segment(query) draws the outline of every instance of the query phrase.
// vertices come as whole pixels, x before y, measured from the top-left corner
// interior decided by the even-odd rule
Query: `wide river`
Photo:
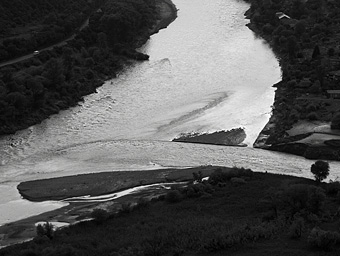
[[[151,56],[149,61],[137,63],[120,74],[118,78],[106,82],[95,94],[85,97],[85,101],[78,106],[60,113],[39,124],[10,136],[2,137],[0,143],[0,224],[58,207],[60,203],[56,202],[32,203],[21,199],[15,187],[21,181],[84,173],[119,170],[137,170],[170,167],[185,167],[210,164],[217,165],[246,167],[258,171],[293,174],[310,178],[310,166],[313,162],[296,156],[256,149],[251,147],[256,137],[269,119],[274,96],[272,85],[280,80],[281,72],[276,58],[264,41],[258,38],[245,26],[248,21],[244,19],[244,12],[250,7],[245,2],[234,0],[175,0],[174,2],[179,10],[177,19],[166,29],[153,36],[141,50]],[[245,148],[175,143],[169,140],[184,132],[207,132],[244,126],[247,136],[246,143],[251,146]],[[331,178],[336,178],[339,173],[339,164],[331,162]]]

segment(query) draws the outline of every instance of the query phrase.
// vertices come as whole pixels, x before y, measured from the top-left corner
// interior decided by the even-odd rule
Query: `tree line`
[[[15,0],[11,1],[0,1],[0,39],[0,61],[8,60],[16,57],[22,55],[32,52],[37,49],[54,43],[63,39],[74,32],[87,18],[104,0],[86,1],[88,0],[60,0],[56,1],[50,0],[39,0],[35,1],[23,0]]]
[[[136,52],[135,47],[148,39],[150,30],[157,20],[155,0],[119,0],[117,1],[108,1],[100,7],[100,11],[95,12],[90,18],[89,25],[77,35],[75,39],[69,42],[67,46],[61,47],[56,47],[52,50],[42,52],[33,58],[16,64],[0,68],[0,124],[0,134],[12,133],[19,129],[25,128],[42,120],[52,114],[56,113],[60,110],[77,104],[84,95],[95,92],[96,88],[102,84],[104,80],[114,76],[130,59],[148,59],[146,55]]]

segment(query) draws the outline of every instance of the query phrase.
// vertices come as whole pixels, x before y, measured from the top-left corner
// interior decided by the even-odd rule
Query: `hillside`
[[[275,100],[272,110],[272,118],[261,134],[254,146],[258,147],[301,155],[307,158],[316,159],[323,159],[340,160],[340,152],[339,143],[340,139],[339,120],[340,106],[339,91],[340,52],[338,47],[340,15],[340,2],[331,0],[310,0],[306,1],[298,0],[293,1],[281,0],[250,0],[251,7],[246,14],[250,21],[249,28],[262,37],[270,44],[279,59],[282,72],[282,81],[274,85],[276,89]]]
[[[93,11],[105,1],[101,0],[60,0],[56,1],[50,0],[38,0],[34,1],[24,0],[14,0],[10,1],[1,1],[0,4],[0,62],[25,54],[62,40],[80,27],[82,23],[86,20]]]
[[[0,68],[0,135],[12,133],[38,123],[53,114],[57,113],[61,110],[75,105],[82,100],[83,96],[95,92],[97,87],[101,86],[105,80],[115,77],[116,73],[121,70],[123,66],[137,60],[147,60],[148,56],[134,50],[149,39],[150,35],[167,26],[176,18],[176,10],[171,2],[161,0],[157,1],[151,0],[111,0],[104,3],[90,15],[88,25],[74,35],[74,39],[70,40],[63,46],[57,46],[52,49],[41,51],[40,54],[26,60]]]
[[[90,208],[95,210],[88,216],[84,208],[89,206],[77,204],[83,214],[82,218],[93,217],[95,221],[86,221],[54,232],[45,227],[37,228],[36,238],[32,241],[0,249],[0,255],[37,255],[59,255],[110,255],[114,256],[139,255],[249,255],[340,255],[340,236],[339,231],[340,219],[338,210],[340,183],[317,183],[309,179],[264,173],[254,173],[250,170],[234,168],[230,169],[215,167],[215,171],[210,176],[209,181],[202,181],[200,172],[194,174],[195,183],[189,182],[187,186],[170,190],[149,202],[147,194],[135,194],[116,201],[91,204]],[[11,230],[9,238],[14,239],[20,235],[20,227],[10,224],[6,228]],[[48,213],[34,219],[38,221],[55,221]],[[2,233],[6,226],[1,228]]]

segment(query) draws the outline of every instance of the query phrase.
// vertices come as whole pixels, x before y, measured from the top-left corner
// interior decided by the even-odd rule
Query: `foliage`
[[[308,120],[313,121],[318,120],[318,116],[316,112],[312,112],[308,114],[307,117]]]
[[[315,178],[317,182],[320,182],[326,178],[329,174],[329,166],[328,162],[323,161],[321,160],[317,160],[311,167],[311,171]]]
[[[94,209],[91,214],[91,216],[95,221],[96,223],[101,224],[106,220],[108,219],[109,215],[109,214],[106,210],[102,209]]]
[[[333,118],[331,122],[331,129],[340,129],[340,113],[336,113]]]
[[[194,182],[198,182],[201,183],[203,178],[203,176],[201,171],[197,172],[199,173],[194,172],[193,175],[193,180]]]
[[[68,17],[75,19],[71,30],[85,20],[91,14],[89,25],[79,32],[75,38],[69,41],[66,47],[55,47],[51,50],[44,50],[38,55],[18,63],[0,68],[0,134],[8,134],[27,127],[39,122],[62,109],[76,105],[84,95],[95,92],[95,88],[101,85],[103,80],[108,77],[115,77],[116,73],[121,70],[127,58],[147,58],[144,54],[140,55],[134,49],[142,42],[148,39],[150,27],[156,22],[156,4],[153,0],[105,1],[101,0],[87,1],[82,0],[76,1],[40,1],[14,0],[5,4],[1,1],[0,6],[1,13],[7,14],[0,17],[0,25],[2,19],[16,23],[10,16],[22,11],[22,6],[27,7],[27,12],[23,16],[15,15],[18,19],[35,19],[35,10],[39,9],[40,14],[39,18],[43,18],[43,13],[49,16],[46,20],[70,27],[68,23]],[[40,45],[53,44],[57,40],[65,39],[68,31],[61,31],[56,37],[48,34],[61,30],[47,24],[48,30],[43,36],[49,39],[38,41],[34,45],[24,39],[16,40],[15,44],[7,40],[0,42],[0,59],[13,58],[18,54],[24,54],[23,50],[15,50],[8,55],[6,46],[15,49],[35,50]],[[111,30],[107,28],[109,20],[104,17],[115,17],[114,29]],[[114,34],[115,29],[120,30],[121,34]],[[39,20],[34,21],[39,25],[43,21]],[[23,42],[28,45],[19,46]],[[94,12],[100,6],[100,11]],[[1,57],[6,52],[6,58]],[[18,5],[18,9],[11,9]],[[21,23],[26,25],[26,21]]]
[[[201,196],[213,193],[214,189],[213,189],[212,185],[207,182],[201,182],[203,183],[191,184],[189,185],[181,191],[186,196],[190,198],[197,197],[201,197]]]
[[[294,185],[287,186],[283,192],[282,197],[284,209],[287,213],[291,217],[303,210],[305,210],[311,213],[317,214],[321,212],[326,197],[324,191],[320,188],[312,185],[300,184],[292,184]]]
[[[243,168],[232,167],[234,168],[228,170],[225,172],[224,173],[222,169],[218,169],[213,172],[210,176],[209,179],[209,183],[216,185],[221,182],[223,183],[224,182],[228,181],[232,178],[237,177],[252,177],[253,173],[252,170]]]
[[[45,236],[49,238],[50,239],[52,239],[54,235],[54,231],[53,226],[51,223],[47,222],[46,223],[42,225],[40,224],[38,224],[36,228],[36,232],[38,237],[43,237]]]
[[[176,190],[171,190],[168,192],[167,193],[165,197],[165,200],[170,203],[175,203],[180,202],[183,198],[182,193],[181,195],[180,191]]]
[[[300,238],[302,235],[303,231],[305,227],[305,222],[303,218],[302,217],[298,217],[294,219],[294,220],[289,228],[289,232],[288,234],[290,238],[295,239]]]
[[[325,189],[327,194],[333,196],[337,195],[337,194],[340,190],[340,182],[338,181],[331,181],[328,183],[326,183],[326,185]]]
[[[0,250],[0,255],[21,255],[25,251],[41,256],[72,255],[113,255],[117,256],[168,255],[206,255],[235,253],[236,250],[241,255],[247,252],[256,246],[258,255],[268,254],[268,248],[273,246],[284,255],[302,255],[306,246],[306,233],[317,224],[325,226],[332,226],[334,222],[324,223],[323,213],[325,207],[333,212],[338,206],[329,200],[322,207],[322,211],[317,213],[320,217],[315,214],[308,213],[318,189],[314,186],[300,183],[315,183],[310,180],[267,173],[253,173],[253,178],[248,181],[246,186],[237,186],[213,187],[214,191],[209,199],[202,197],[186,198],[180,202],[174,204],[158,200],[151,202],[148,207],[129,208],[129,213],[113,215],[106,219],[102,225],[97,225],[93,222],[83,222],[55,231],[52,241],[45,237],[33,241],[4,248]],[[308,199],[304,209],[300,208],[299,214],[294,213],[291,218],[283,213],[288,206],[283,201],[288,190],[294,190],[293,195]],[[262,221],[262,214],[257,210],[258,202],[262,198],[269,200],[278,207],[278,215],[271,220]],[[204,182],[199,184],[191,184],[199,188],[212,186]],[[261,205],[265,210],[272,208],[269,203],[265,207]],[[293,188],[300,185],[305,188]],[[266,246],[261,242],[255,245],[259,241],[265,242]],[[290,237],[296,240],[287,239]],[[126,202],[126,206],[130,205]]]
[[[119,213],[123,214],[130,213],[132,211],[132,207],[133,208],[131,203],[123,203],[121,206],[121,208],[119,212]]]
[[[0,33],[2,40],[0,43],[0,60],[12,59],[17,56],[33,52],[33,51],[49,44],[52,44],[63,39],[78,28],[91,12],[95,10],[104,1],[100,0],[91,1],[81,0],[69,0],[71,1],[61,0],[56,1],[50,0],[43,1],[41,0],[32,1],[26,0],[12,0],[14,1],[0,2],[0,9],[2,14],[0,17]],[[18,34],[18,36],[12,36]],[[21,36],[18,31],[22,34]]]
[[[308,237],[308,243],[313,247],[320,249],[326,250],[330,250],[335,244],[340,242],[340,234],[337,232],[328,231],[320,230],[322,229],[315,227],[317,228],[313,228]]]

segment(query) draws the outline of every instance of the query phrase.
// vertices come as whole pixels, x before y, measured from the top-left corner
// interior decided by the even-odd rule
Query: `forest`
[[[249,28],[262,37],[269,43],[279,60],[282,72],[282,80],[276,84],[275,102],[272,107],[272,113],[273,127],[265,132],[269,137],[266,142],[270,149],[282,151],[300,155],[313,159],[325,159],[340,160],[340,153],[338,145],[338,140],[325,142],[329,144],[310,147],[306,144],[298,142],[312,134],[307,132],[296,136],[290,136],[287,132],[298,123],[302,121],[309,125],[313,122],[330,123],[331,129],[339,129],[340,102],[329,93],[340,89],[339,83],[340,79],[338,71],[340,70],[340,49],[338,45],[340,16],[340,2],[331,0],[310,0],[306,1],[296,0],[291,1],[281,0],[250,0],[251,6],[246,15],[250,20]],[[287,145],[292,142],[297,143]]]
[[[5,60],[20,56],[62,40],[67,36],[75,32],[88,17],[93,12],[104,2],[101,0],[90,1],[84,0],[73,0],[69,1],[63,0],[58,1],[46,0],[29,1],[27,0],[15,0],[11,1],[0,1],[0,8],[0,59],[1,63]]]
[[[43,1],[42,7],[33,4],[29,1],[20,1],[2,2],[1,7],[4,11],[8,10],[6,17],[1,17],[1,21],[10,24],[6,27],[19,27],[27,21],[44,27],[46,22],[43,18],[44,14],[48,16],[56,14],[54,19],[48,19],[50,27],[58,28],[61,21],[63,25],[68,16],[75,18],[74,14],[85,13],[73,26],[77,27],[89,15],[89,25],[77,33],[76,37],[65,46],[44,51],[30,59],[0,68],[0,119],[1,125],[0,134],[9,134],[37,123],[60,110],[77,104],[84,95],[95,92],[97,87],[103,84],[104,80],[113,77],[124,65],[133,60],[146,60],[148,56],[135,51],[136,47],[147,40],[158,17],[155,0],[140,0],[92,1],[88,3],[81,1]],[[22,2],[27,10],[39,9],[39,15],[30,15],[28,11],[22,18],[20,14],[24,9],[14,7]],[[48,43],[55,42],[65,37],[73,28],[66,33],[63,28],[63,35],[59,38],[49,38]],[[5,29],[1,33],[9,35],[11,29]],[[25,47],[8,43],[16,48]],[[7,45],[8,41],[3,40],[2,45]],[[16,15],[20,15],[20,19],[14,19]],[[52,33],[58,30],[48,29]],[[13,39],[24,43],[22,39]],[[8,48],[0,48],[7,52]],[[12,58],[17,54],[8,55]],[[40,46],[46,42],[39,42]]]

